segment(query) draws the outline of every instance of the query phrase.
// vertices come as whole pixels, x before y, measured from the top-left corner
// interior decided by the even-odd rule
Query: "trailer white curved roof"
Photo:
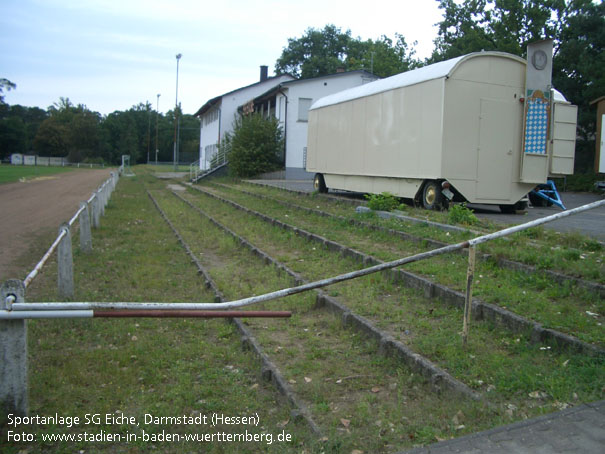
[[[409,71],[336,93],[319,99],[311,106],[311,110],[348,101],[355,99],[370,96],[379,93],[420,83],[431,80],[447,77],[455,70],[457,66],[469,59],[482,56],[498,56],[508,58],[526,64],[526,60],[512,54],[501,52],[489,51],[491,52],[476,52]],[[555,90],[555,100],[564,102],[566,101],[562,94]]]

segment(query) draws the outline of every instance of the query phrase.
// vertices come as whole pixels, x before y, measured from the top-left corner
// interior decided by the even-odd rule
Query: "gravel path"
[[[110,175],[112,169],[88,170],[83,169],[21,182],[0,185],[0,283],[10,278],[18,278],[23,279],[28,271],[20,270],[16,265],[16,259],[28,249],[30,240],[52,228],[58,231],[60,224],[68,221],[78,209],[80,202],[87,200],[91,195]],[[41,258],[45,251],[40,251]]]

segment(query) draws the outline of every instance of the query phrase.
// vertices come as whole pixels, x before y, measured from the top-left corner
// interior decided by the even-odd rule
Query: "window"
[[[307,122],[308,120],[308,111],[311,106],[312,102],[312,98],[299,98],[298,101],[298,121],[302,121]]]
[[[212,123],[217,120],[218,120],[219,112],[219,110],[215,110],[210,113],[206,114],[204,117],[204,123],[207,127],[207,125]]]

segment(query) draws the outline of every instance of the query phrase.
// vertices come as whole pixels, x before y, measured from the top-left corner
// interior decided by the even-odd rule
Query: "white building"
[[[211,158],[218,152],[218,146],[225,134],[233,130],[233,122],[239,106],[286,81],[295,80],[292,75],[282,75],[269,78],[267,66],[261,66],[260,81],[248,86],[240,88],[208,100],[195,114],[200,120],[200,170],[209,170]]]
[[[305,171],[306,163],[307,131],[308,111],[314,101],[325,96],[367,83],[379,78],[364,70],[341,72],[330,75],[307,79],[282,81],[269,90],[258,96],[252,101],[255,111],[274,116],[278,119],[284,131],[286,147],[285,154],[285,161],[286,179],[313,179],[313,174]]]

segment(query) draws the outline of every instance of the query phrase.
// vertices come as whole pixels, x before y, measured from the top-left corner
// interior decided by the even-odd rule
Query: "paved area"
[[[586,404],[551,414],[482,432],[438,443],[421,448],[405,451],[405,454],[445,454],[449,453],[472,454],[486,453],[493,454],[549,454],[553,453],[598,454],[605,452],[605,400],[590,404]]]
[[[549,223],[546,227],[562,232],[567,232],[578,231],[601,241],[605,241],[605,205],[598,208],[571,216],[566,218]],[[525,214],[502,214],[498,208],[484,205],[469,205],[469,207],[474,208],[477,216],[499,223],[506,224],[516,224],[526,222],[561,212],[561,209],[555,206],[547,207],[530,207]],[[593,193],[579,193],[565,192],[560,194],[562,200],[567,209],[571,209],[596,201],[604,199],[605,195]]]
[[[577,231],[601,241],[605,241],[605,206],[546,224],[546,227],[563,232]],[[554,214],[561,211],[557,206],[547,207],[530,207],[525,214],[502,214],[498,207],[487,205],[469,205],[478,217],[490,220],[505,225],[522,223]],[[605,194],[564,192],[560,194],[565,207],[569,209],[584,205],[604,198]],[[277,187],[294,190],[309,192],[313,191],[312,180],[253,180],[259,183],[272,185]],[[344,193],[337,194],[362,198],[362,194]]]

